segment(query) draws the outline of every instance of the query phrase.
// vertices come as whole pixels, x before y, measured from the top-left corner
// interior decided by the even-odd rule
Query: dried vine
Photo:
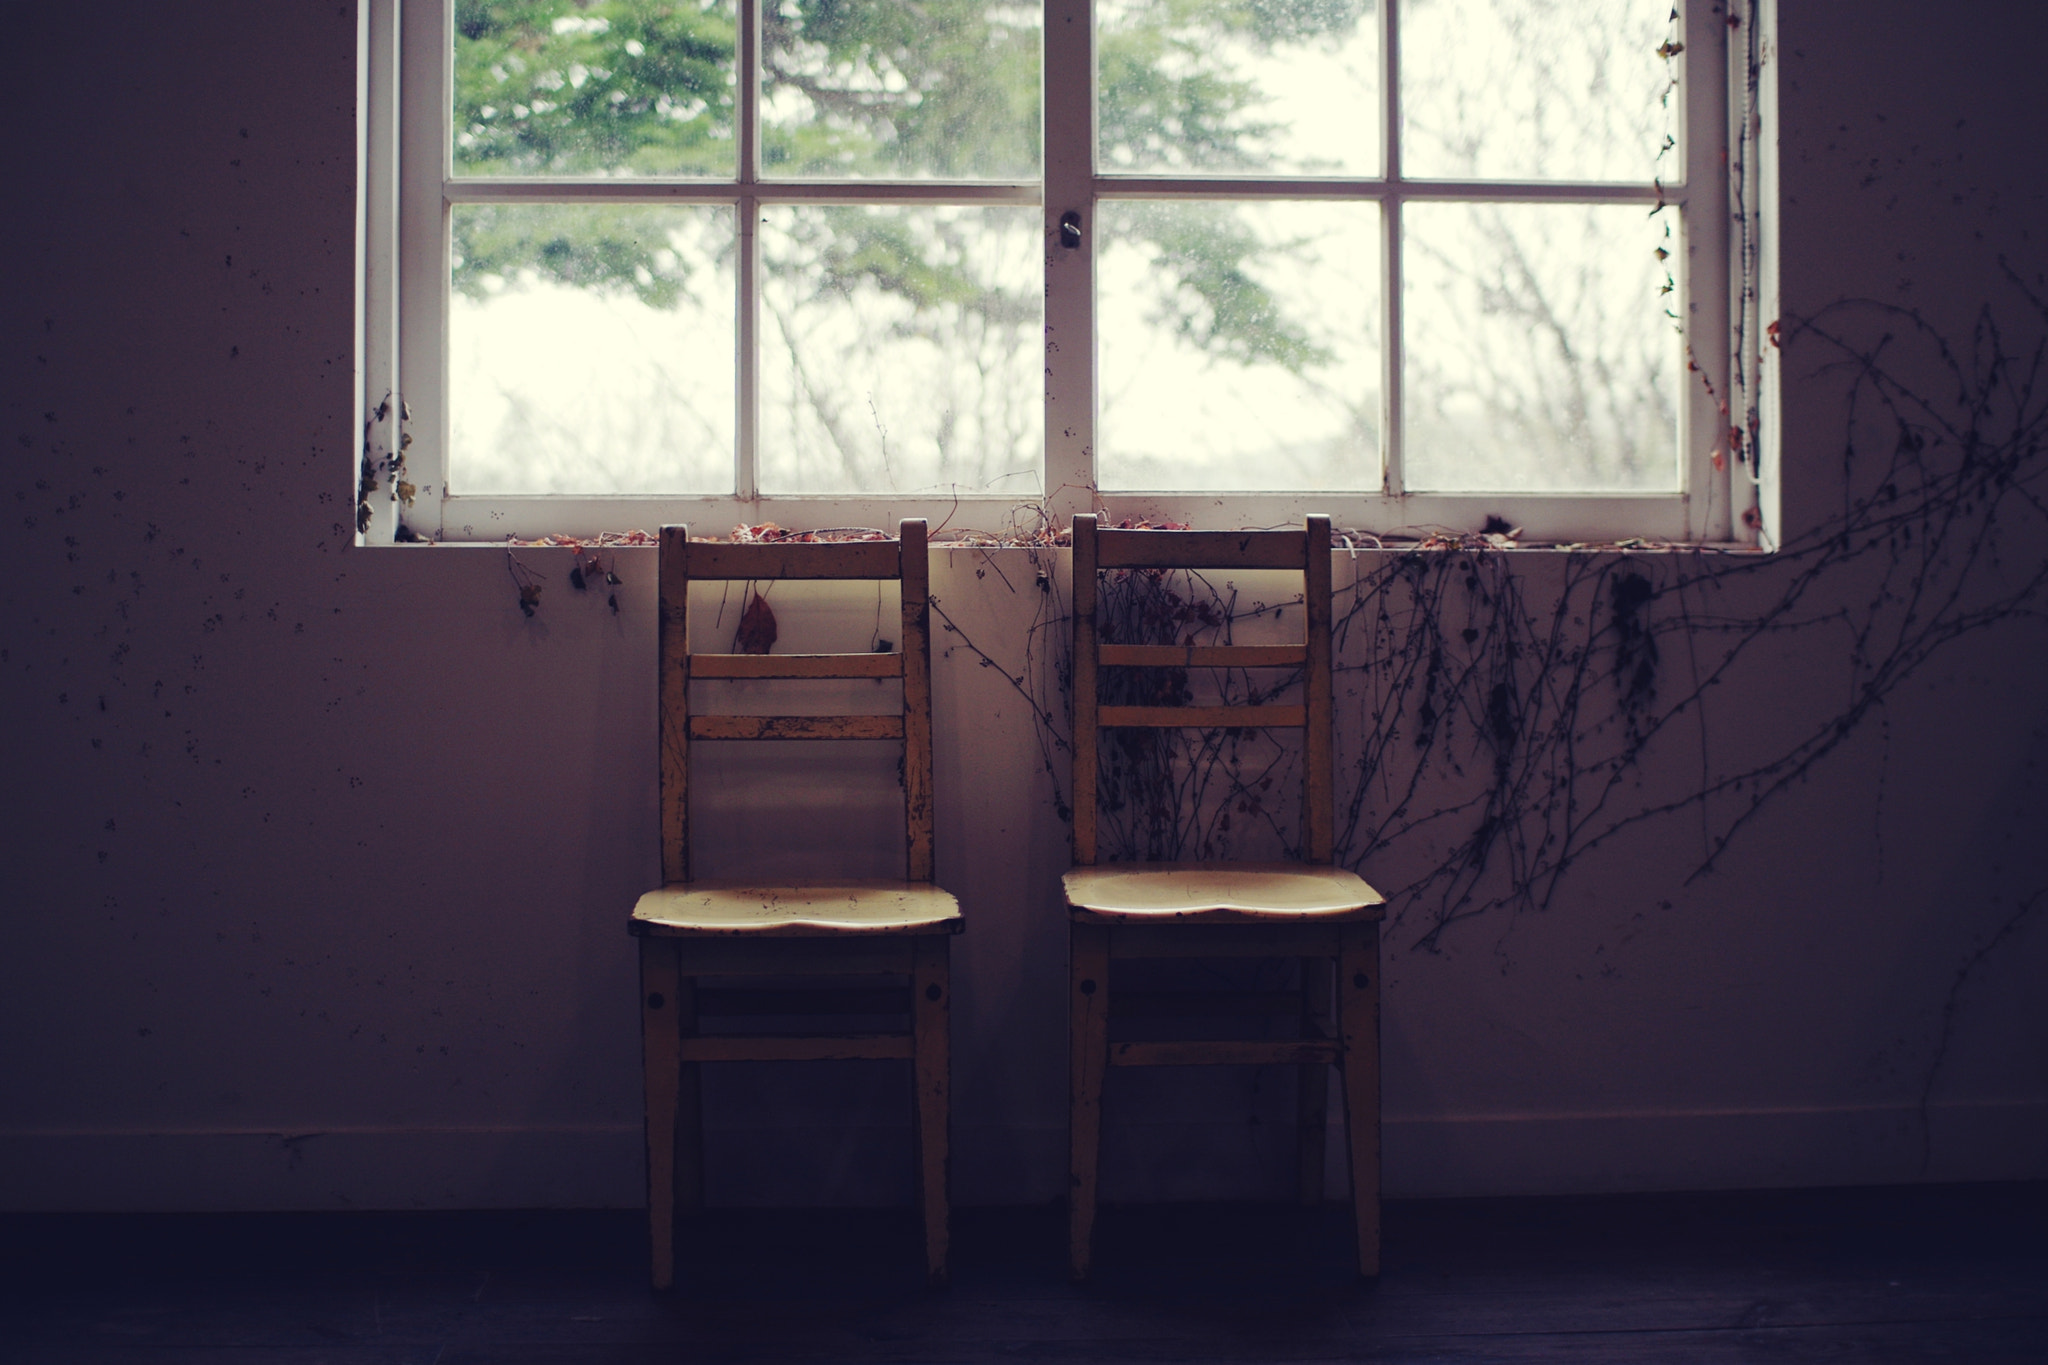
[[[1238,855],[1247,841],[1272,854],[1289,853],[1291,792],[1298,787],[1298,749],[1267,730],[1114,729],[1103,733],[1097,800],[1098,836],[1105,848],[1146,860],[1213,859]],[[1144,571],[1106,573],[1098,590],[1097,621],[1106,644],[1232,643],[1240,620],[1281,614],[1300,603],[1241,603],[1235,584],[1214,585],[1199,574]],[[1299,683],[1299,670],[1268,670],[1106,667],[1098,691],[1104,705],[1261,704],[1282,695]]]
[[[1842,507],[1770,554],[1576,548],[1538,562],[1474,535],[1449,545],[1365,554],[1339,605],[1340,860],[1380,878],[1388,867],[1408,869],[1388,891],[1418,947],[1435,948],[1452,925],[1494,912],[1544,909],[1585,856],[1645,823],[1696,812],[1704,844],[1690,876],[1701,877],[1776,800],[1876,717],[1907,682],[1953,642],[2007,622],[2041,618],[2048,595],[2048,394],[2048,305],[2013,276],[2034,342],[2011,348],[1986,308],[1965,347],[1951,343],[1915,312],[1851,300],[1777,328],[1779,342],[1845,383]],[[1167,733],[1106,744],[1102,771],[1104,856],[1115,858],[1204,857],[1235,852],[1246,837],[1285,848],[1292,842],[1287,753],[1245,732]],[[1840,643],[1847,690],[1789,739],[1729,768],[1716,768],[1706,738],[1712,700],[1769,641],[1793,635]],[[1104,577],[1097,608],[1104,637],[1130,643],[1222,639],[1268,604],[1241,604],[1232,584],[1125,572]],[[1071,677],[1061,596],[1048,557],[1037,565],[1042,604],[1011,683],[1030,700],[1060,811]],[[1108,684],[1140,702],[1210,687],[1221,701],[1255,699],[1244,676],[1191,677],[1185,670],[1121,670]]]

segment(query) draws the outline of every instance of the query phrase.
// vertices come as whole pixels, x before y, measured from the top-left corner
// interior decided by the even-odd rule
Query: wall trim
[[[0,1208],[9,1211],[210,1211],[636,1207],[642,1199],[639,1124],[478,1127],[239,1129],[44,1129],[0,1131]],[[1714,1111],[1390,1117],[1384,1127],[1388,1197],[1515,1196],[2048,1178],[2048,1100],[1937,1104],[1925,1117],[1911,1105]],[[712,1126],[712,1163],[725,1162],[727,1199],[744,1204],[883,1204],[909,1201],[906,1126],[790,1127]],[[1288,1141],[1249,1142],[1243,1122],[1129,1124],[1111,1135],[1104,1194],[1131,1200],[1285,1197]],[[1003,1128],[960,1123],[955,1130],[956,1198],[963,1204],[1015,1203],[1058,1196],[1066,1135],[1058,1124]],[[1333,1124],[1330,1190],[1339,1194],[1344,1176]],[[823,1130],[832,1144],[823,1160],[816,1148]],[[1173,1152],[1172,1161],[1143,1160],[1150,1151]]]

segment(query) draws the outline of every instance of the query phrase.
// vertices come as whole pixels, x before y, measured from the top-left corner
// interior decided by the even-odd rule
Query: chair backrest
[[[1094,515],[1083,514],[1073,521],[1074,862],[1089,866],[1097,861],[1098,732],[1114,727],[1299,728],[1303,730],[1303,853],[1310,864],[1333,862],[1334,819],[1331,649],[1332,645],[1331,532],[1328,516],[1308,516],[1303,529],[1266,531],[1173,531],[1100,528]],[[1097,625],[1098,571],[1118,570],[1293,570],[1303,573],[1305,639],[1298,645],[1146,645],[1100,642]],[[1101,670],[1107,667],[1300,668],[1304,696],[1301,704],[1106,706],[1100,700]]]
[[[901,770],[906,822],[906,880],[933,880],[933,823],[928,571],[925,520],[903,520],[895,541],[743,543],[691,542],[685,526],[661,528],[659,572],[660,622],[659,669],[661,824],[664,882],[690,881],[688,810],[690,745],[694,742],[751,739],[900,739],[905,746]],[[692,580],[783,580],[898,580],[901,585],[900,646],[895,653],[783,654],[692,653],[689,641],[688,591]],[[902,707],[899,715],[783,716],[690,715],[691,679],[892,679],[902,679]]]

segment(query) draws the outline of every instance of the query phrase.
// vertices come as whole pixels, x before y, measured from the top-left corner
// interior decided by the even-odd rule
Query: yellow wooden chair
[[[672,1284],[675,1210],[701,1202],[702,1152],[698,1066],[721,1061],[901,1058],[914,1063],[917,1169],[929,1278],[942,1283],[948,1273],[949,936],[963,928],[957,901],[934,884],[932,729],[926,524],[907,519],[896,541],[775,544],[691,543],[685,527],[663,527],[660,545],[660,780],[664,887],[640,897],[629,924],[640,940],[651,1271],[657,1289]],[[902,880],[698,880],[691,876],[688,797],[692,746],[701,742],[778,739],[901,739],[907,862]],[[902,645],[896,653],[802,655],[692,653],[687,589],[696,580],[900,580]],[[823,716],[692,715],[692,679],[896,679],[903,681],[901,715]],[[906,1030],[820,1036],[704,1034],[699,1017],[798,1013],[908,1016]],[[783,991],[697,989],[706,977],[901,975],[909,984],[879,992],[838,988]]]
[[[1106,529],[1086,514],[1073,523],[1074,867],[1063,879],[1070,920],[1070,1270],[1078,1280],[1091,1270],[1104,1080],[1110,1066],[1293,1063],[1298,1071],[1298,1179],[1303,1203],[1321,1201],[1327,1067],[1342,1069],[1360,1272],[1376,1276],[1379,1265],[1378,927],[1384,899],[1356,874],[1333,866],[1333,797],[1331,533],[1327,517],[1310,516],[1301,531],[1215,532]],[[1294,728],[1303,729],[1302,863],[1096,863],[1099,732],[1115,727]],[[1098,573],[1123,570],[1295,571],[1304,574],[1304,642],[1282,645],[1148,645],[1102,641],[1097,628]],[[1302,988],[1286,1005],[1301,1021],[1296,1039],[1111,1041],[1108,1022],[1119,1010],[1111,964],[1127,958],[1300,958]],[[1099,688],[1104,668],[1298,668],[1304,692],[1300,704],[1125,706],[1101,704]],[[1198,1011],[1204,1000],[1169,1000],[1167,1013]],[[1330,1029],[1332,968],[1336,984],[1335,1030]],[[1148,1014],[1162,1003],[1147,994]]]

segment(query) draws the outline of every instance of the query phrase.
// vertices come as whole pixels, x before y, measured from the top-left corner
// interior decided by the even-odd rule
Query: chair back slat
[[[1302,531],[1173,531],[1097,528],[1098,568],[1204,569],[1209,568],[1303,570],[1307,553]]]
[[[877,654],[817,654],[789,655],[703,654],[691,655],[692,676],[698,679],[871,679],[903,676],[903,655],[897,653]]]
[[[688,545],[688,573],[692,579],[734,580],[753,579],[897,579],[901,577],[900,541],[881,541],[772,543],[695,542]]]
[[[1307,661],[1306,645],[1125,645],[1104,643],[1099,645],[1100,666],[1267,668],[1300,666]]]
[[[1328,864],[1334,855],[1331,533],[1327,516],[1309,516],[1301,530],[1224,532],[1103,529],[1094,515],[1080,515],[1073,521],[1074,862],[1092,866],[1098,859],[1098,732],[1104,728],[1298,728],[1304,731],[1302,853],[1309,863]],[[1143,645],[1102,643],[1099,630],[1097,572],[1111,568],[1221,571],[1292,570],[1303,574],[1305,635],[1300,645]],[[1301,704],[1141,706],[1104,706],[1100,697],[1102,667],[1182,667],[1267,668],[1299,666],[1304,676]]]
[[[688,722],[691,740],[795,740],[799,739],[866,740],[904,739],[906,729],[903,716],[866,714],[825,716],[693,715]]]
[[[1302,705],[1265,704],[1204,706],[1184,705],[1156,706],[1098,706],[1098,728],[1300,728],[1306,724],[1306,707]]]
[[[905,520],[896,540],[781,544],[690,542],[685,526],[663,527],[660,539],[660,783],[664,881],[671,883],[691,881],[688,810],[690,745],[694,741],[828,739],[901,741],[904,745],[902,776],[906,823],[906,880],[930,882],[934,874],[928,565],[925,521]],[[698,580],[898,580],[902,598],[901,645],[894,653],[764,655],[690,652],[688,590]],[[898,714],[773,716],[691,715],[689,688],[692,678],[725,680],[902,679],[902,709]]]

